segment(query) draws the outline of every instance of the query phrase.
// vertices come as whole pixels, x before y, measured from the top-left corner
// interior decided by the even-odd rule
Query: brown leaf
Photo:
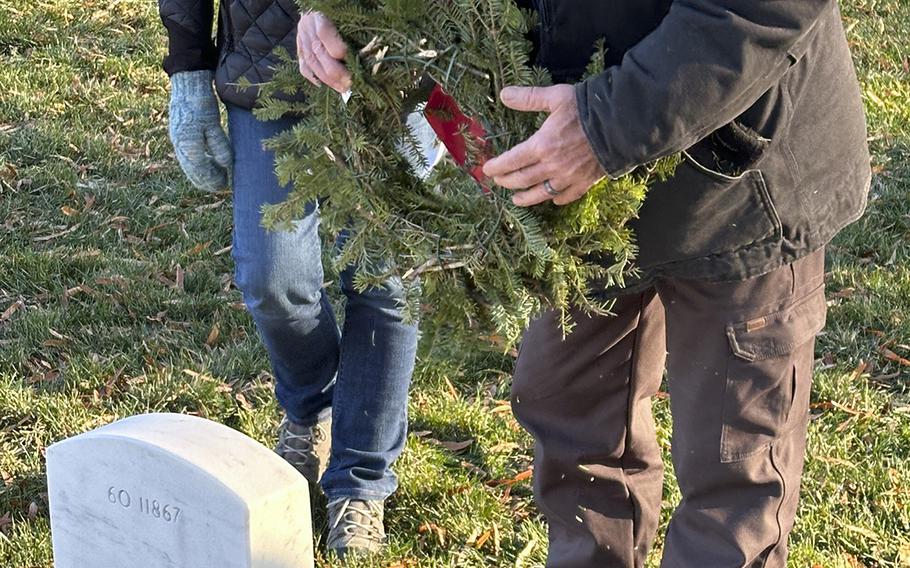
[[[849,287],[851,288],[845,288],[841,290],[834,292],[831,296],[832,298],[843,299],[848,299],[853,297],[856,291],[856,288]]]
[[[511,478],[491,481],[487,484],[492,487],[501,486],[511,486],[527,480],[531,478],[533,474],[533,467],[529,467],[529,468],[517,474]]]
[[[31,521],[35,520],[37,517],[39,508],[36,502],[32,501],[28,507],[27,516],[28,520]]]
[[[208,209],[217,209],[226,201],[222,199],[211,203],[198,206],[194,209],[197,213]]]
[[[42,242],[49,241],[76,231],[81,225],[81,223],[77,223],[59,232],[31,239],[36,242]]]
[[[144,169],[141,175],[143,177],[148,176],[157,172],[165,167],[165,165],[161,163],[151,163]]]
[[[851,381],[855,380],[859,378],[868,370],[869,364],[862,360],[861,359],[859,363],[852,373],[850,379]]]
[[[21,308],[24,306],[24,302],[22,300],[18,300],[10,305],[0,316],[0,322],[3,322],[9,319]]]
[[[193,255],[197,255],[208,249],[212,243],[212,241],[206,241],[208,242],[200,243],[196,244],[187,254]]]
[[[175,271],[175,281],[174,286],[177,290],[182,291],[184,290],[185,272],[183,268],[178,264]]]
[[[454,386],[448,378],[444,376],[444,380],[446,384],[449,396],[453,400],[457,400],[459,397],[458,392]]]
[[[0,516],[0,534],[9,534],[11,530],[12,520],[9,511]]]
[[[105,397],[110,396],[113,392],[116,385],[122,376],[125,369],[125,367],[120,367],[104,384],[101,389],[101,395]]]
[[[473,439],[469,439],[467,440],[458,442],[454,441],[447,441],[431,440],[439,446],[456,454],[462,453],[470,447],[474,443]]]
[[[61,212],[65,215],[70,217],[75,216],[79,214],[78,210],[72,207],[68,206],[65,206],[61,207]]]
[[[8,163],[4,163],[0,169],[0,180],[5,180],[11,182],[15,180],[18,176],[18,171],[13,164]],[[0,131],[2,131],[1,127]]]
[[[209,333],[205,343],[211,347],[215,345],[219,338],[220,334],[220,329],[218,323],[215,323],[212,327]]]
[[[488,540],[493,537],[493,532],[490,528],[481,534],[473,543],[474,548],[481,549]]]
[[[238,392],[235,396],[235,398],[245,410],[250,411],[254,410],[252,405],[243,394]]]
[[[434,535],[441,546],[445,546],[446,529],[437,525],[437,524],[429,522],[425,522],[418,527],[418,533],[421,534],[430,533]]]
[[[900,365],[910,367],[910,360],[899,355],[886,347],[882,346],[880,350],[883,356],[888,360],[899,364]]]
[[[520,447],[518,444],[511,442],[502,442],[504,443],[497,444],[489,448],[487,451],[491,453],[505,452],[509,452]]]

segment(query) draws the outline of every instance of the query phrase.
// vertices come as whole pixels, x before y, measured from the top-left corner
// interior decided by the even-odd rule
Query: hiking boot
[[[331,449],[331,417],[308,427],[298,425],[290,421],[285,416],[279,427],[279,437],[277,446],[275,451],[302,474],[309,481],[311,485],[316,486],[326,469]]]
[[[385,545],[385,532],[383,523],[384,511],[384,500],[362,500],[347,498],[341,498],[331,501],[328,506],[329,528],[326,547],[329,551],[335,553],[339,559],[344,559],[345,555],[362,556],[381,551]]]

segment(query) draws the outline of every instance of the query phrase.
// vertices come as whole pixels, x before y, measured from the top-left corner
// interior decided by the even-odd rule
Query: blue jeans
[[[352,268],[342,272],[341,288],[346,298],[344,329],[340,331],[324,288],[318,209],[314,203],[292,232],[269,232],[261,226],[261,206],[286,200],[289,188],[280,186],[274,171],[274,153],[264,149],[261,142],[294,125],[294,119],[260,122],[246,109],[228,105],[228,121],[234,153],[233,182],[234,220],[233,255],[236,265],[236,281],[268,352],[276,382],[276,396],[291,421],[307,426],[332,415],[332,457],[321,484],[328,498],[384,499],[396,490],[397,479],[390,466],[403,450],[407,431],[407,397],[416,354],[417,327],[403,323],[398,310],[401,289],[392,283],[360,293],[354,289]]]

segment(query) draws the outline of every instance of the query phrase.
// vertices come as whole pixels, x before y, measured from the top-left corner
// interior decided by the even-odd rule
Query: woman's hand
[[[351,88],[351,75],[342,62],[348,49],[333,23],[319,12],[306,12],[299,20],[297,32],[297,48],[300,73],[315,85],[325,84],[342,94]]]

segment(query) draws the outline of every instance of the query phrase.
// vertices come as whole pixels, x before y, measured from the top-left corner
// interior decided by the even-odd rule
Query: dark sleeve
[[[833,0],[676,0],[659,26],[626,54],[619,65],[576,85],[576,97],[583,127],[601,164],[609,175],[618,176],[652,160],[684,150],[743,113],[785,74],[825,9],[833,9]]]
[[[217,50],[212,37],[212,30],[214,14],[213,0],[159,0],[159,14],[168,32],[169,44],[168,54],[164,60],[164,68],[169,76],[183,71],[206,70],[214,70],[217,63]]]

